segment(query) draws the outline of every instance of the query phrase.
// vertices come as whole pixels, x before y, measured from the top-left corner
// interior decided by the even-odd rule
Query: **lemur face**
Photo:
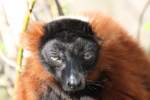
[[[78,38],[73,41],[74,42],[67,43],[61,41],[57,39],[54,39],[47,42],[43,47],[41,51],[41,53],[46,64],[46,66],[50,72],[54,74],[55,78],[59,81],[62,86],[64,90],[69,91],[75,91],[81,89],[83,89],[85,86],[85,78],[88,70],[93,67],[95,66],[97,52],[98,48],[96,48],[96,42],[79,37]]]
[[[65,92],[66,91],[76,91],[84,89],[86,85],[86,78],[88,71],[95,67],[99,48],[98,44],[94,38],[93,34],[90,28],[86,22],[83,22],[78,20],[68,19],[70,20],[62,19],[64,20],[60,20],[52,22],[46,25],[45,31],[46,35],[42,37],[40,49],[41,60],[44,65],[48,70],[54,77],[58,82]]]

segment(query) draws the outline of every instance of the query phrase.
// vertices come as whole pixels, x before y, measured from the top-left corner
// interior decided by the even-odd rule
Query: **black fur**
[[[60,20],[53,21],[49,23],[47,23],[44,27],[44,31],[45,35],[41,38],[41,43],[40,48],[48,41],[51,39],[58,38],[60,38],[58,39],[64,42],[69,42],[73,41],[78,37],[83,37],[87,38],[94,40],[93,38],[94,36],[94,34],[88,23],[86,22],[75,19],[62,19]]]
[[[84,90],[79,91],[70,93],[68,92],[66,92],[62,90],[58,87],[54,88],[56,87],[48,87],[46,91],[41,95],[39,100],[94,100],[101,99],[97,97],[101,96],[98,94],[101,94],[102,89],[103,90],[105,82],[107,81],[107,77],[105,73],[101,73],[101,77],[97,80],[97,82],[99,81],[101,85],[101,86],[102,87],[91,84],[87,85]]]
[[[84,94],[83,96],[82,93],[83,95],[83,92],[78,92],[81,93],[82,96],[78,97],[80,96],[77,96],[77,94],[74,94],[73,98],[72,96],[67,96],[67,94],[59,91],[59,92],[58,94],[55,90],[54,92],[51,88],[49,89],[42,94],[39,99],[40,100],[96,100],[96,98],[89,96],[92,95],[93,93],[94,92],[89,93],[91,92],[87,93],[90,94],[91,95],[86,95]],[[90,90],[86,91],[87,92]],[[96,92],[98,92],[97,90]]]

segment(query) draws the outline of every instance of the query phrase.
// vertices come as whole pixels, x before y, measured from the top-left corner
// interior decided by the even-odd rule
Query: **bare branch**
[[[143,23],[143,20],[145,13],[147,10],[150,4],[150,0],[148,0],[145,5],[139,17],[139,21],[137,35],[137,40],[140,41],[141,28]]]
[[[62,8],[58,0],[55,0],[56,5],[58,10],[58,14],[61,16],[62,15],[64,15]]]
[[[1,59],[12,68],[15,69],[16,69],[17,64],[15,62],[11,60],[7,57],[1,52],[0,53],[0,59]]]

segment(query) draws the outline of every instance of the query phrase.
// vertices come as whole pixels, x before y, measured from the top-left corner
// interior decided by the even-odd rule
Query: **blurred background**
[[[95,10],[99,10],[104,13],[112,17],[117,21],[129,32],[131,36],[138,40],[138,41],[147,53],[150,54],[150,4],[150,0],[35,0],[35,5],[32,12],[31,16],[30,21],[36,21],[36,20],[44,22],[49,22],[54,17],[58,16],[62,14],[63,11],[64,15],[77,13],[82,11]],[[17,65],[16,61],[18,49],[18,39],[19,35],[22,31],[22,29],[25,17],[30,7],[30,0],[0,0],[0,100],[12,100],[13,94],[13,90],[16,77],[16,71]]]

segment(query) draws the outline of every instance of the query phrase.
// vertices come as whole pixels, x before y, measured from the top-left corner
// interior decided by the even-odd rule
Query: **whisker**
[[[88,83],[87,85],[99,87],[104,88],[104,85],[100,84],[92,83]]]
[[[87,82],[100,83],[105,82],[109,79],[105,79],[105,80],[98,81],[92,80],[87,80]]]
[[[96,88],[91,86],[90,88],[89,86],[88,90],[91,92],[95,92],[96,90]]]

